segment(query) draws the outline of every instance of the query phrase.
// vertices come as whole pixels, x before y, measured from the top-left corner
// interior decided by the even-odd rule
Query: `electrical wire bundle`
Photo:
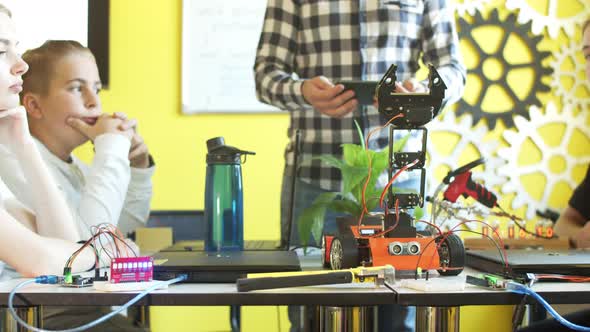
[[[358,221],[358,227],[361,226],[365,214],[369,214],[366,203],[366,191],[372,175],[372,159],[368,149],[366,153],[368,161],[368,173],[361,192],[362,196],[362,209]],[[411,163],[398,170],[391,178],[383,189],[379,199],[379,207],[383,208],[385,216],[389,213],[389,209],[384,206],[385,197],[389,189],[393,183],[401,174],[417,164],[420,160],[416,159]],[[366,237],[362,235],[362,238],[375,237],[380,237],[394,230],[399,225],[399,200],[396,200],[395,204],[396,222],[394,225],[378,233]],[[374,133],[382,130],[392,123],[396,119],[404,117],[403,112],[394,116],[383,125],[370,131],[365,139],[364,146],[368,147],[370,138]]]
[[[103,223],[91,228],[92,237],[84,242],[81,247],[72,254],[68,259],[64,268],[63,283],[72,283],[71,269],[74,261],[84,249],[89,247],[93,250],[95,257],[95,263],[96,275],[98,278],[100,265],[102,252],[111,260],[115,258],[126,257],[133,255],[137,257],[135,250],[124,240],[124,236],[118,228],[111,224]],[[128,302],[122,306],[98,319],[75,328],[60,330],[47,330],[35,327],[30,325],[19,317],[14,309],[13,301],[17,291],[23,287],[32,283],[49,284],[58,284],[62,281],[60,277],[53,275],[46,275],[27,280],[20,283],[10,292],[8,303],[9,312],[12,316],[19,324],[32,331],[41,332],[76,332],[86,330],[104,322],[125,310],[152,291],[165,286],[185,280],[188,276],[182,275],[172,280],[158,282],[152,286],[138,294]]]
[[[137,254],[133,248],[125,241],[122,232],[115,226],[108,223],[104,223],[91,227],[91,232],[92,236],[82,244],[82,246],[71,255],[66,262],[64,269],[64,280],[67,284],[72,282],[72,277],[71,275],[73,262],[84,249],[89,247],[93,250],[95,257],[95,264],[94,268],[96,272],[95,277],[99,278],[99,271],[101,264],[102,252],[111,260],[106,264],[102,264],[107,267],[114,258],[123,257],[128,257],[132,255],[137,256]]]
[[[48,330],[35,327],[30,325],[20,317],[19,317],[14,308],[13,301],[17,291],[21,288],[32,283],[49,284],[56,284],[59,279],[57,276],[42,276],[21,282],[11,291],[8,300],[8,308],[11,315],[17,323],[32,331],[39,332],[77,332],[86,330],[104,322],[127,309],[132,305],[151,292],[161,287],[186,280],[187,276],[185,274],[178,277],[167,281],[159,282],[138,294],[125,304],[113,311],[95,320],[80,326],[74,328],[59,330]]]

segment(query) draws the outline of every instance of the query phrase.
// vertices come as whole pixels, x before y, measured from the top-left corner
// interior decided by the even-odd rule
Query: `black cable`
[[[523,318],[524,318],[525,306],[529,297],[528,294],[524,294],[521,300],[521,301],[514,309],[512,317],[512,331],[514,332],[518,330],[518,325],[519,327],[522,322]],[[528,287],[532,287],[534,283],[534,279],[531,279],[528,284]]]
[[[498,242],[493,239],[490,235],[484,233],[471,230],[459,229],[452,232],[468,232],[485,236],[486,237],[494,244],[498,251],[503,262],[504,266],[509,266],[506,260],[505,259],[503,252]]]
[[[528,298],[528,295],[524,294],[521,300],[521,301],[514,309],[512,317],[512,331],[515,332],[517,331],[524,317],[525,306]]]
[[[291,238],[292,228],[292,224],[294,220],[295,193],[295,189],[297,177],[298,164],[300,139],[301,135],[300,129],[295,129],[295,135],[294,158],[293,162],[291,178],[290,199],[287,228],[287,237],[284,244],[284,250],[289,250]]]

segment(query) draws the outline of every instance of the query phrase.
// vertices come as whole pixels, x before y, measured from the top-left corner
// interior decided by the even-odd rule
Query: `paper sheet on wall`
[[[265,14],[266,0],[233,0],[219,1],[183,0],[182,53],[182,110],[187,114],[205,112],[256,112],[273,111],[277,109],[259,102],[256,98],[253,69],[256,50]]]

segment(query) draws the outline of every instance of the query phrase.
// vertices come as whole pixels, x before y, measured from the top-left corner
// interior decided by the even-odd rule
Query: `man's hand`
[[[125,121],[121,124],[120,129],[125,130],[132,129],[134,134],[131,140],[131,145],[129,154],[130,166],[134,168],[149,168],[149,150],[142,137],[138,134],[137,129],[137,123],[134,119],[128,120],[127,115],[121,112],[115,112],[114,116]]]
[[[428,88],[422,83],[413,78],[403,81],[402,83],[398,82],[395,83],[396,87],[396,92],[401,93],[428,93]]]
[[[78,118],[68,118],[67,123],[82,134],[92,141],[94,141],[97,136],[107,133],[113,133],[122,135],[130,140],[132,139],[134,132],[132,129],[121,129],[121,125],[126,121],[131,121],[129,120],[122,120],[112,115],[102,114],[97,118],[96,124],[90,125]]]
[[[576,246],[576,248],[590,248],[590,222],[589,220],[584,226],[577,234],[572,237],[572,239],[574,242]]]
[[[0,111],[0,144],[6,146],[11,151],[16,153],[21,151],[24,145],[32,143],[33,141],[29,131],[25,108],[21,106],[17,107],[12,109]]]
[[[422,83],[413,78],[400,82],[395,82],[395,88],[396,86],[395,92],[400,93],[428,93],[428,88]],[[373,103],[373,107],[378,108],[379,107],[377,98],[374,98]]]
[[[332,117],[340,118],[356,109],[358,102],[354,97],[354,91],[350,90],[344,92],[344,86],[339,84],[335,86],[324,76],[317,76],[304,82],[301,89],[304,99],[322,114]]]

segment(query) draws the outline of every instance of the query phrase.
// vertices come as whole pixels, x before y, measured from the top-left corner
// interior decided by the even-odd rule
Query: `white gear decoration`
[[[430,138],[435,132],[445,132],[455,134],[460,138],[450,155],[442,155],[436,151],[431,141],[427,148],[428,157],[429,155],[427,170],[427,179],[429,186],[429,190],[433,191],[442,179],[436,179],[434,170],[442,166],[447,166],[451,171],[463,165],[459,163],[459,158],[465,149],[470,145],[477,149],[479,156],[486,159],[483,172],[473,172],[473,179],[482,182],[489,188],[503,183],[507,180],[499,175],[494,171],[504,163],[502,159],[492,156],[498,145],[498,142],[484,142],[484,138],[488,131],[487,127],[483,126],[473,128],[473,119],[471,115],[467,114],[461,117],[458,123],[454,112],[447,110],[442,119],[438,117],[426,125],[428,129]]]
[[[471,16],[475,15],[476,11],[482,12],[485,5],[491,1],[489,0],[461,0],[455,0],[453,4],[453,11],[459,15],[459,16],[464,17],[467,12]]]
[[[427,147],[428,159],[427,174],[428,188],[432,196],[442,179],[436,179],[434,170],[445,165],[451,171],[464,165],[459,162],[459,157],[468,146],[473,146],[486,161],[483,172],[478,171],[473,173],[473,180],[482,183],[489,189],[493,186],[503,184],[507,179],[497,174],[496,170],[504,161],[492,154],[497,148],[499,142],[484,142],[484,138],[488,131],[487,126],[479,126],[473,129],[473,117],[469,114],[462,115],[458,122],[454,112],[447,110],[443,117],[438,117],[427,125],[430,137],[437,132],[455,134],[459,140],[449,155],[438,153],[431,142]],[[480,212],[482,205],[474,201],[466,206],[462,201],[454,204],[463,207],[449,214],[449,211],[437,216],[437,220],[432,221],[438,223],[441,228],[451,229],[461,222],[467,220],[479,220],[483,216]],[[480,226],[467,223],[465,227],[470,230],[475,230]]]
[[[542,34],[544,28],[546,28],[550,37],[555,38],[561,28],[569,37],[573,37],[576,25],[582,25],[590,14],[590,2],[587,0],[570,0],[564,1],[552,0],[548,0],[548,11],[547,15],[540,13],[529,5],[528,1],[535,1],[533,0],[506,0],[506,7],[510,10],[519,10],[518,19],[518,23],[523,24],[532,21],[531,31],[536,35]],[[572,16],[563,18],[557,16],[558,6],[571,1],[576,1],[585,8]]]
[[[572,41],[568,47],[561,47],[561,51],[557,53],[554,53],[555,61],[551,62],[553,70],[551,86],[552,86],[557,96],[561,96],[563,105],[570,105],[575,109],[584,110],[590,108],[590,94],[583,98],[576,96],[576,92],[583,86],[585,86],[587,91],[590,91],[590,83],[586,80],[579,79],[584,73],[584,66],[576,58],[577,54],[579,51],[579,45],[575,42]],[[568,77],[574,82],[572,87],[565,90],[561,83],[561,78]],[[561,67],[569,58],[574,65],[573,71],[562,71]]]
[[[531,120],[527,121],[524,117],[519,116],[515,118],[516,131],[507,129],[502,135],[510,147],[498,150],[498,154],[508,162],[498,169],[499,173],[507,177],[508,181],[502,186],[502,193],[515,193],[515,197],[512,203],[512,209],[518,209],[526,205],[526,219],[532,219],[535,214],[535,208],[543,208],[547,207],[550,194],[558,182],[564,181],[573,189],[578,185],[572,176],[572,171],[575,165],[587,165],[590,161],[590,156],[581,157],[569,155],[567,148],[574,131],[578,131],[590,139],[590,129],[586,125],[586,114],[582,112],[575,116],[570,107],[565,107],[559,114],[554,102],[547,103],[545,115],[537,106],[531,106],[529,110]],[[537,171],[546,176],[546,181],[540,201],[533,198],[522,185],[521,177],[525,175],[537,173]],[[559,145],[552,147],[546,145],[538,130],[544,126],[557,123],[565,125],[566,129]],[[526,139],[530,139],[542,153],[541,161],[532,165],[520,166],[518,160],[521,148]],[[563,158],[566,163],[566,170],[556,175],[550,171],[549,162],[554,155]]]

